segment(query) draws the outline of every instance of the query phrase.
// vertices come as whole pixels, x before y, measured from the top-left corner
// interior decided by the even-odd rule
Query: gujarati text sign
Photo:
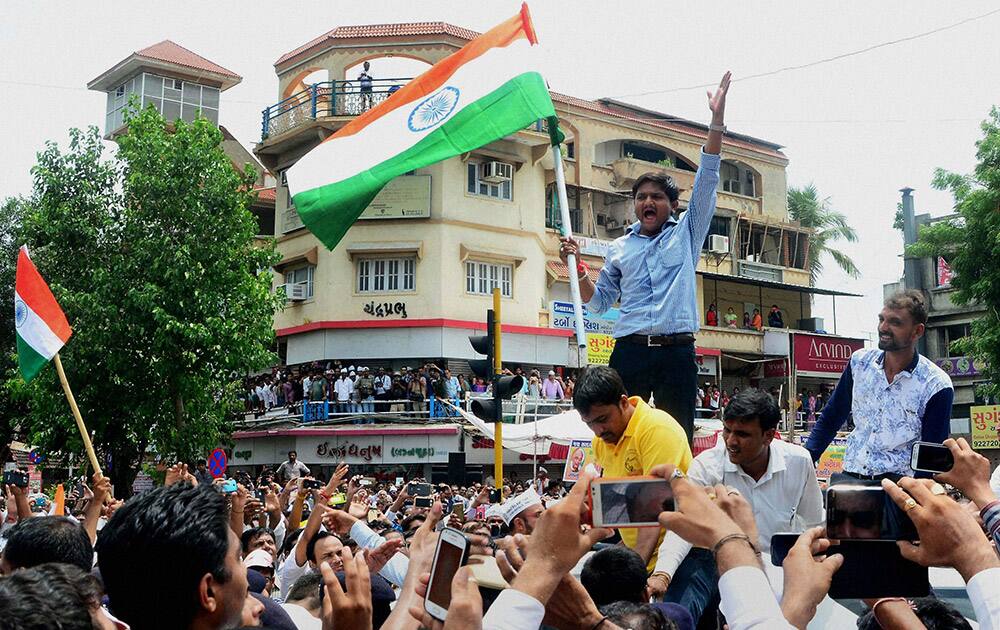
[[[985,406],[974,406],[970,408],[970,417],[972,444],[972,449],[991,449],[1000,448],[1000,436],[998,436],[998,418],[1000,418],[1000,405],[987,405]]]

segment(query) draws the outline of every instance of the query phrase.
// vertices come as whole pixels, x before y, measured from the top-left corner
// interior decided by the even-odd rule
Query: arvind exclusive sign
[[[864,340],[828,336],[805,334],[795,334],[793,342],[795,368],[798,375],[820,377],[839,376],[845,369],[853,352],[864,348]]]

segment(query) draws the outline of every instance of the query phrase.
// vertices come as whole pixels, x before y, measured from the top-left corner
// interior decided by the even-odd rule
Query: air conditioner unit
[[[732,179],[728,180],[723,180],[723,191],[736,194],[741,194],[741,182],[737,179]]]
[[[286,298],[290,301],[303,301],[307,299],[307,283],[288,283],[284,285]]]
[[[496,161],[491,161],[480,164],[480,180],[486,183],[495,184],[499,184],[503,182],[512,180],[513,166],[507,163]]]
[[[708,249],[710,253],[717,254],[727,254],[730,250],[729,239],[727,236],[717,235],[709,235],[709,245]]]

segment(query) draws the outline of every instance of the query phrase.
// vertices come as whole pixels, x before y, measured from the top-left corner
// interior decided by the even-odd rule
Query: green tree
[[[102,160],[103,145],[96,129],[71,131],[70,147],[64,153],[52,142],[38,155],[32,196],[27,200],[23,232],[35,262],[65,311],[75,333],[61,353],[70,383],[101,456],[110,458],[110,477],[118,490],[128,490],[148,449],[161,457],[189,460],[229,438],[241,375],[274,362],[272,318],[282,299],[271,291],[271,265],[277,261],[273,243],[256,243],[256,223],[248,208],[253,199],[254,169],[236,170],[221,148],[221,131],[203,118],[189,124],[177,121],[172,131],[156,111],[149,107],[131,118],[114,160]],[[26,421],[32,442],[49,451],[84,451],[53,369],[46,369],[28,385],[16,376],[7,385],[30,404]]]
[[[21,242],[20,230],[25,208],[24,200],[19,198],[9,198],[0,203],[0,287],[11,287],[8,295],[12,295],[15,275],[18,248]],[[20,420],[26,412],[24,401],[13,399],[10,389],[0,387],[0,461],[9,461],[10,455],[7,450],[19,427]],[[16,371],[15,332],[13,310],[8,308],[3,313],[0,322],[0,348],[4,349],[0,354],[0,375],[8,375]]]
[[[799,221],[801,225],[815,230],[809,239],[808,260],[811,284],[815,285],[818,278],[822,272],[824,260],[827,256],[831,257],[842,270],[852,277],[858,277],[859,271],[851,258],[832,245],[840,239],[850,242],[857,242],[857,233],[847,223],[846,216],[830,207],[830,198],[819,199],[818,191],[812,183],[801,188],[790,187],[787,192],[787,199],[790,219]]]
[[[972,175],[962,175],[937,169],[933,181],[934,188],[950,191],[954,198],[957,217],[951,220],[938,222],[920,229],[917,242],[907,248],[907,253],[916,256],[945,256],[954,272],[951,282],[953,290],[952,299],[959,304],[979,304],[987,306],[984,311],[971,325],[971,334],[952,343],[953,349],[980,360],[986,365],[985,370],[989,383],[979,388],[983,393],[994,396],[1000,395],[1000,268],[995,262],[1000,259],[1000,183],[1000,109],[994,107],[986,121],[981,124],[983,136],[976,144],[977,164]]]

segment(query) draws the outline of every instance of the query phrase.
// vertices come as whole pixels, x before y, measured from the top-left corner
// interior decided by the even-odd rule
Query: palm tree
[[[815,286],[816,281],[823,271],[823,261],[828,253],[844,272],[857,279],[860,272],[851,258],[833,246],[834,242],[840,239],[850,242],[856,242],[858,237],[854,229],[848,225],[845,215],[831,208],[829,197],[820,199],[816,188],[812,183],[801,188],[790,187],[787,192],[787,199],[790,219],[799,221],[801,225],[815,230],[809,239],[808,258],[811,285]]]

